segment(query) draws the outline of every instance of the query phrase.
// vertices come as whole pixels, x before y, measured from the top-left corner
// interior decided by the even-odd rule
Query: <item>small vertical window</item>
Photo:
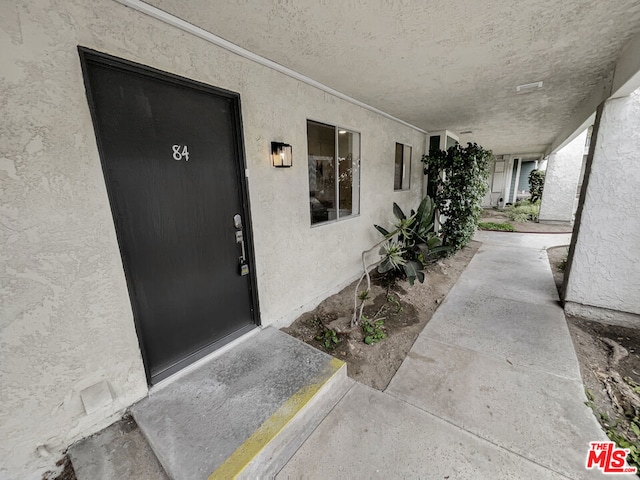
[[[360,134],[346,129],[307,120],[308,160],[309,186],[311,224],[324,223],[359,214],[360,202]]]
[[[400,143],[396,143],[395,158],[394,190],[407,190],[410,188],[411,166],[411,159],[412,147],[408,145],[404,145]]]

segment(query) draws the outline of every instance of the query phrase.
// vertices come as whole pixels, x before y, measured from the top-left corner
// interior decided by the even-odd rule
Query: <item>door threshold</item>
[[[160,390],[212,360],[220,356],[255,335],[262,330],[262,327],[256,325],[253,329],[242,335],[194,362],[175,373],[153,385],[149,387],[148,396],[152,395]]]

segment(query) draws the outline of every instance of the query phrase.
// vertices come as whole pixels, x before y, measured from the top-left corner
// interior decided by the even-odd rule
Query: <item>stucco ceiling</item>
[[[624,46],[640,31],[640,0],[334,0],[240,0],[233,2],[211,2],[207,0],[145,0],[150,4],[236,44],[428,131],[448,129],[458,132],[472,130],[472,134],[461,136],[461,142],[474,141],[498,153],[544,152],[578,107],[613,67]],[[544,81],[542,90],[522,94],[515,93],[516,85]]]

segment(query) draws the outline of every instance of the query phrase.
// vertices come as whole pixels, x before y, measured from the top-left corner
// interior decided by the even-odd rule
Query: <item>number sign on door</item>
[[[182,146],[182,145],[175,144],[172,146],[173,154],[173,159],[177,161],[179,161],[183,159],[184,158],[186,162],[187,161],[189,160],[189,154],[187,145]]]

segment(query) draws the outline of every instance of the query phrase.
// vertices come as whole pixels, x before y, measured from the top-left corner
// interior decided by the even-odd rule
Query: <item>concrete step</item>
[[[275,475],[346,392],[354,382],[346,376],[346,364],[276,329],[266,328],[226,352],[160,388],[152,390],[149,396],[131,408],[135,420],[170,478],[177,480],[195,480],[223,478],[266,478]]]

